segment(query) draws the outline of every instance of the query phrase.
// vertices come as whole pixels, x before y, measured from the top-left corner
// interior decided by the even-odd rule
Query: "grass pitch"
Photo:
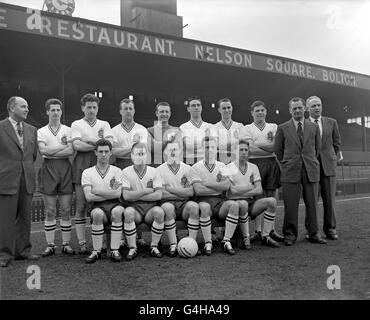
[[[84,257],[77,255],[70,257],[61,254],[59,245],[56,255],[31,263],[23,261],[13,261],[10,267],[0,269],[0,299],[24,299],[28,300],[47,299],[82,299],[113,300],[117,299],[134,300],[148,299],[155,300],[222,299],[260,299],[370,299],[370,197],[350,197],[337,198],[337,230],[340,237],[338,241],[328,241],[328,245],[311,244],[304,239],[304,206],[300,205],[299,226],[299,237],[294,247],[267,248],[258,243],[254,244],[249,252],[236,248],[236,255],[230,256],[224,253],[220,247],[216,247],[212,257],[200,256],[190,259],[164,257],[160,259],[150,257],[147,249],[140,250],[138,258],[131,262],[112,263],[107,257],[91,265],[84,264]],[[27,288],[27,268],[33,264],[41,269],[41,290],[31,290]],[[327,273],[327,268],[332,265],[339,266],[341,273],[341,289],[328,290],[327,281],[331,274]],[[45,238],[41,227],[35,224],[32,232],[33,253],[41,253],[45,246]],[[284,214],[281,202],[277,214],[277,229],[280,233]],[[72,245],[76,248],[76,236],[73,228],[72,237]],[[322,227],[322,206],[320,205],[319,223]],[[61,241],[60,229],[56,235],[57,243]],[[89,242],[91,247],[90,229],[87,229]],[[250,231],[254,232],[254,222],[250,226]]]

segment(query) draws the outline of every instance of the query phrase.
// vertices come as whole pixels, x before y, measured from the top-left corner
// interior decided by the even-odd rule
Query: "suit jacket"
[[[34,127],[24,122],[23,127],[24,147],[22,151],[18,138],[12,125],[8,118],[0,121],[0,195],[13,195],[17,193],[21,181],[22,169],[24,173],[27,191],[30,194],[34,193],[35,189],[35,177],[34,162],[37,156],[37,129]]]
[[[340,152],[341,140],[337,122],[335,119],[327,117],[321,117],[322,123],[322,136],[321,145],[320,158],[325,176],[336,176],[337,161],[339,152]]]
[[[302,164],[304,163],[308,176],[309,182],[318,182],[320,179],[320,166],[317,157],[320,151],[321,145],[321,140],[319,127],[308,120],[304,120],[304,129],[303,147],[302,147],[293,121],[292,119],[280,125],[279,124],[275,138],[275,153],[281,164],[281,182],[298,183],[301,179],[301,174]]]

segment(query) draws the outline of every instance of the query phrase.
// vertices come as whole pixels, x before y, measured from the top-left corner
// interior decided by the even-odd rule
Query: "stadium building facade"
[[[230,97],[234,106],[234,119],[245,124],[251,122],[250,103],[257,99],[264,100],[269,107],[268,121],[279,123],[289,120],[288,101],[294,96],[307,97],[315,94],[323,99],[325,115],[336,118],[341,128],[346,128],[348,119],[359,118],[365,119],[370,113],[370,76],[270,55],[168,35],[113,25],[0,3],[0,89],[1,119],[8,115],[5,106],[8,98],[13,95],[25,96],[31,107],[28,121],[39,128],[47,123],[43,102],[52,97],[60,98],[65,104],[64,121],[67,125],[81,117],[80,97],[87,92],[95,92],[101,99],[99,118],[109,121],[112,127],[121,121],[117,105],[122,98],[132,96],[136,105],[136,121],[146,126],[153,126],[155,106],[158,101],[168,101],[172,107],[172,125],[179,125],[189,118],[184,102],[188,96],[199,95],[203,101],[203,119],[214,124],[219,120],[216,103],[219,98]],[[351,137],[343,135],[344,149],[367,151],[366,129],[359,129],[361,140],[356,142],[351,141]]]

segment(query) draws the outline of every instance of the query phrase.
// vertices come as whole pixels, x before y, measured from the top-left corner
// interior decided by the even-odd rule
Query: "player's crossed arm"
[[[241,185],[235,185],[231,184],[230,189],[230,191],[231,195],[235,196],[246,197],[252,197],[260,195],[263,193],[261,182],[262,181],[257,181],[253,184]]]
[[[41,155],[49,157],[54,156],[56,156],[56,154],[62,151],[68,147],[68,146],[61,145],[57,146],[48,146],[45,142],[41,141],[38,141],[38,148],[41,154]],[[73,153],[73,148],[72,151],[71,156]]]

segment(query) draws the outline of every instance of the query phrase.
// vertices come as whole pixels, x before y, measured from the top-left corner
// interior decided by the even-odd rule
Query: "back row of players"
[[[187,108],[191,119],[177,128],[169,125],[171,110],[169,103],[161,102],[156,106],[157,123],[148,129],[134,121],[135,105],[132,100],[123,99],[118,106],[123,121],[112,129],[108,122],[97,119],[100,99],[91,93],[81,97],[81,107],[85,117],[73,122],[70,128],[61,124],[62,102],[57,99],[49,99],[45,104],[49,121],[48,125],[38,130],[38,145],[44,161],[39,172],[39,190],[42,194],[45,205],[45,229],[47,244],[43,256],[55,255],[56,202],[58,196],[61,210],[62,252],[66,254],[75,254],[70,245],[71,230],[70,208],[74,189],[76,198],[75,226],[81,254],[90,254],[85,262],[92,263],[100,259],[103,245],[104,225],[111,226],[110,255],[112,261],[121,261],[120,244],[124,233],[129,249],[126,259],[131,260],[137,256],[136,225],[143,222],[151,226],[151,256],[163,257],[158,247],[163,231],[167,232],[170,245],[168,255],[174,257],[177,252],[176,220],[187,221],[189,236],[196,240],[200,228],[205,242],[203,252],[207,255],[212,254],[211,218],[225,219],[225,230],[222,244],[224,251],[231,255],[235,253],[230,241],[238,224],[240,229],[243,249],[250,249],[249,220],[256,218],[256,231],[251,240],[258,238],[267,246],[278,247],[283,238],[274,229],[276,206],[275,191],[279,187],[280,171],[273,150],[277,124],[266,123],[267,108],[262,101],[255,101],[250,108],[255,122],[245,126],[232,120],[232,102],[226,98],[218,101],[218,109],[222,120],[214,125],[204,122],[201,117],[202,106],[200,97],[192,97],[187,100]],[[86,200],[89,204],[89,211],[92,221],[92,234],[93,252],[89,252],[86,245],[85,229],[86,221]],[[72,166],[68,158],[77,151]]]

